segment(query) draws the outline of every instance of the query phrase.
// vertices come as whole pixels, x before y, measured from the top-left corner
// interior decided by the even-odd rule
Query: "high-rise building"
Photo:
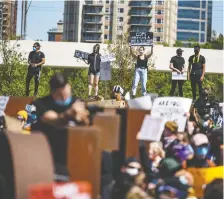
[[[16,36],[17,17],[17,4],[18,4],[17,0],[4,0],[0,1],[0,38],[5,37],[5,38],[9,38],[11,36]]]
[[[53,28],[48,31],[48,41],[54,41],[58,42],[62,41],[63,29],[63,21],[61,20],[59,20],[57,24],[57,28]]]
[[[176,37],[177,7],[177,0],[166,0],[162,1],[148,0],[144,1],[124,0],[108,0],[104,1],[100,0],[86,0],[84,1],[80,0],[78,1],[65,1],[64,12],[64,25],[63,40],[68,41],[85,42],[104,43],[110,41],[114,41],[118,35],[122,34],[128,31],[147,31],[154,32],[154,42],[165,42],[171,45],[175,43]]]
[[[211,39],[212,17],[212,1],[206,0],[192,1],[188,1],[178,0],[178,12],[177,33],[177,40],[184,41],[188,41],[189,39],[193,39],[198,42],[201,43],[205,43]]]

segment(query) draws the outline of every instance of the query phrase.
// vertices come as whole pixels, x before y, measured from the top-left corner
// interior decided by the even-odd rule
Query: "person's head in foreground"
[[[68,106],[72,101],[72,90],[70,85],[68,82],[67,78],[61,73],[57,73],[51,78],[50,83],[50,89],[51,95],[55,103],[56,104],[60,106]]]
[[[145,51],[144,45],[143,47],[142,45],[139,49],[139,53],[140,55],[144,55]]]
[[[194,148],[195,154],[195,158],[199,160],[205,159],[209,153],[210,149],[210,145],[208,139],[206,135],[199,133],[197,134],[192,137],[192,141]]]
[[[165,151],[163,150],[162,143],[160,142],[151,142],[149,145],[149,159],[153,161],[156,161],[158,159],[159,161],[165,157]]]
[[[124,165],[121,169],[122,174],[123,173],[126,173],[131,176],[135,176],[138,175],[141,169],[141,165],[138,160],[134,157],[130,157],[126,159]]]
[[[27,111],[23,110],[22,110],[18,112],[17,115],[17,121],[18,119],[21,123],[21,127],[23,128],[28,118],[28,114]]]
[[[173,121],[168,121],[167,123],[166,121],[165,127],[163,132],[163,136],[166,137],[175,137],[175,138],[177,137],[177,133],[178,127],[177,123]]]
[[[210,183],[208,185],[207,184],[205,189],[204,191],[204,195],[203,199],[223,199],[223,179],[216,179],[214,180]]]

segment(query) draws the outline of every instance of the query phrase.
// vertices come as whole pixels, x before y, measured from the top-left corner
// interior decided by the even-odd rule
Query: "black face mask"
[[[178,52],[177,54],[180,58],[182,56],[182,52]]]

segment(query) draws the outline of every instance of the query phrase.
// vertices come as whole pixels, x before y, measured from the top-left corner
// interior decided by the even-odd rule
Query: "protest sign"
[[[105,81],[110,80],[111,78],[111,67],[110,63],[112,62],[108,61],[106,62],[101,62],[100,69],[100,80]]]
[[[138,141],[139,140],[150,141],[160,141],[162,133],[164,129],[164,126],[161,124],[165,123],[162,121],[165,120],[161,117],[156,117],[149,115],[145,115],[142,126],[141,127],[140,131],[137,136]]]
[[[152,106],[151,98],[150,95],[146,95],[146,96],[141,97],[129,100],[128,101],[128,105],[130,109],[134,109],[147,110],[151,110]]]
[[[182,75],[181,73],[179,74],[176,72],[172,72],[172,80],[187,80],[187,72],[184,72]]]
[[[162,117],[166,120],[164,120],[164,124],[168,121],[175,121],[178,125],[178,131],[184,131],[185,129],[187,118],[185,115],[190,109],[192,103],[192,99],[179,97],[159,97],[161,98],[156,98],[154,102],[152,107],[151,114],[153,116]]]
[[[9,97],[7,96],[0,96],[0,114],[1,116],[4,112],[9,99]]]
[[[65,199],[63,198],[70,199],[91,199],[92,197],[92,188],[90,184],[86,182],[77,182],[73,183],[65,183],[61,184],[57,183],[51,184],[44,184],[32,185],[30,186],[29,195],[28,199]]]
[[[218,166],[220,167],[202,168],[189,168],[188,171],[194,176],[195,182],[194,180],[194,185],[195,193],[196,197],[200,197],[199,198],[203,196],[203,187],[207,184],[214,180],[215,179],[219,178],[223,179],[223,175],[224,167],[222,166]]]
[[[151,32],[130,32],[130,42],[131,46],[148,46],[153,45],[153,33]]]

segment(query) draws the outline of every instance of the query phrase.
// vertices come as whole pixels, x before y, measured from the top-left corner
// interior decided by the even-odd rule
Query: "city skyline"
[[[34,40],[39,39],[44,40],[48,40],[48,35],[47,33],[49,29],[56,27],[59,20],[63,20],[64,6],[64,1],[32,1],[32,3],[30,7],[28,12],[27,29],[27,39],[30,40]],[[212,26],[212,30],[218,31],[216,32],[218,33],[223,33],[223,5],[224,7],[223,1],[213,1],[213,9]],[[21,17],[21,1],[19,1],[18,10],[17,31],[17,35],[20,35]]]

